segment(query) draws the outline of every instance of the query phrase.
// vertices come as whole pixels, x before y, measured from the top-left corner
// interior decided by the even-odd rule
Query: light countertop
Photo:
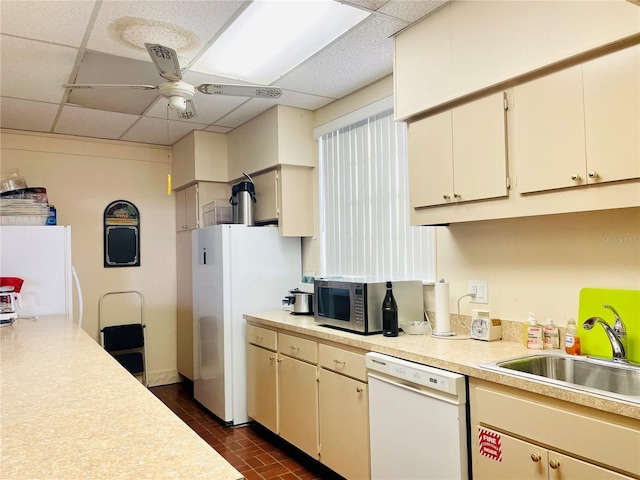
[[[381,335],[364,336],[316,325],[313,316],[290,315],[286,310],[244,315],[248,323],[275,328],[316,338],[322,340],[365,350],[383,353],[427,365],[510,386],[549,397],[640,420],[640,404],[577,390],[573,388],[551,385],[542,381],[531,380],[516,376],[492,371],[480,367],[482,364],[535,353],[518,342],[499,341],[491,342],[477,341],[464,336],[436,338],[429,335],[409,335],[403,332],[397,337],[385,337]]]
[[[52,478],[76,479],[207,478],[219,480],[243,478],[241,474],[120,365],[81,329],[63,317],[40,317],[40,320],[18,319],[13,325],[0,328],[0,400],[1,454],[0,477],[4,479]]]

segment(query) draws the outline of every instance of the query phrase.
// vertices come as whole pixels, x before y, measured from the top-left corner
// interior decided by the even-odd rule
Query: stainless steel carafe
[[[254,212],[254,205],[256,201],[255,192],[255,187],[250,175],[244,174],[250,181],[244,181],[232,186],[232,195],[229,201],[232,206],[232,215],[233,223],[237,224],[254,225],[255,223]]]

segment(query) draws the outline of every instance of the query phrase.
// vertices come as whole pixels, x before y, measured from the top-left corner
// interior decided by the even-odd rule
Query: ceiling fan
[[[169,108],[176,111],[181,118],[188,119],[195,117],[196,113],[193,98],[196,90],[204,94],[217,95],[227,95],[266,98],[279,98],[283,92],[281,88],[274,86],[233,84],[202,84],[196,87],[182,81],[182,73],[176,51],[163,45],[145,43],[146,48],[161,77],[167,81],[156,85],[104,84],[65,84],[64,88],[79,89],[119,88],[146,90],[159,90],[161,95],[167,98]]]

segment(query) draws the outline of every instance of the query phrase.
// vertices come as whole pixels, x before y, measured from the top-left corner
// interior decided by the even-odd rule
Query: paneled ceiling
[[[0,127],[5,128],[166,145],[170,145],[192,130],[227,133],[276,104],[315,110],[374,82],[392,72],[392,35],[446,3],[440,0],[355,0],[344,2],[373,13],[364,21],[273,83],[285,91],[278,99],[253,98],[196,94],[194,98],[197,116],[183,121],[167,108],[167,100],[157,91],[114,89],[72,90],[62,87],[68,83],[104,83],[157,85],[163,81],[141,43],[158,43],[172,48],[178,52],[185,82],[195,85],[206,83],[242,83],[233,79],[199,73],[189,69],[207,48],[237,17],[251,1],[230,0],[159,1],[85,0],[58,1],[0,0]]]

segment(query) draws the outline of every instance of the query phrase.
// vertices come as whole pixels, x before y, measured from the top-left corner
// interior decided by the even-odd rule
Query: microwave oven
[[[386,292],[386,281],[355,281],[343,279],[338,280],[330,279],[316,279],[314,283],[314,318],[317,325],[328,326],[355,333],[367,335],[381,333],[382,329],[382,305]],[[398,319],[399,325],[423,320],[423,287],[421,281],[392,281],[393,294],[398,306]]]

